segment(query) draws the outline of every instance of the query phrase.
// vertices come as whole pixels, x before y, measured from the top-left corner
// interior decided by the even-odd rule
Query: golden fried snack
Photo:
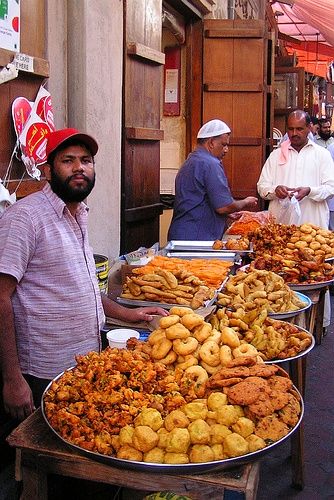
[[[200,360],[200,365],[206,370],[209,375],[212,375],[219,371],[222,367],[222,365],[220,364],[216,366],[212,366],[206,363],[202,360]]]
[[[243,405],[249,405],[256,402],[260,396],[261,390],[257,385],[251,382],[245,380],[231,387],[228,392],[228,398],[236,404]]]
[[[188,386],[190,392],[191,387],[197,397],[203,397],[205,393],[206,387],[206,383],[208,380],[208,374],[204,368],[200,366],[191,366],[185,370],[184,374],[181,381],[186,388]],[[189,382],[193,382],[190,386]]]
[[[190,336],[190,332],[188,328],[186,328],[183,324],[179,323],[175,324],[173,324],[173,325],[166,329],[166,337],[171,340],[178,339],[185,339]]]
[[[239,347],[240,343],[239,337],[238,336],[236,332],[232,328],[228,327],[224,327],[221,332],[221,338],[223,343],[227,345],[233,349],[234,348]]]
[[[170,289],[173,289],[177,288],[178,282],[178,281],[172,272],[169,271],[164,269],[158,268],[157,268],[155,272],[159,275],[163,277],[167,282]]]
[[[235,424],[231,425],[234,432],[240,435],[245,438],[246,438],[254,432],[255,428],[253,421],[245,417],[240,417]]]
[[[175,362],[177,358],[177,354],[171,349],[165,357],[161,359],[159,359],[159,362],[165,365],[171,365]]]
[[[188,453],[180,453],[166,452],[164,458],[164,463],[169,464],[185,464],[189,463],[189,458],[187,454]]]
[[[179,316],[175,314],[170,314],[169,316],[163,317],[160,319],[159,324],[159,328],[164,329],[166,329],[176,324],[180,321],[180,316]]]
[[[202,360],[210,366],[217,367],[220,363],[220,350],[218,345],[215,341],[211,340],[206,340],[201,346],[199,350],[199,355]]]
[[[198,341],[193,337],[189,336],[188,338],[180,338],[173,340],[173,348],[174,350],[178,355],[185,356],[192,354],[197,348],[198,346]]]
[[[223,445],[218,443],[216,443],[211,445],[211,448],[214,455],[214,460],[219,461],[217,460],[222,460],[229,457],[225,456]]]
[[[240,435],[234,432],[226,436],[226,437],[224,441],[224,451],[228,457],[234,457],[248,453],[249,450],[247,441]]]
[[[193,421],[197,419],[201,419],[205,420],[208,414],[208,409],[206,404],[202,402],[197,401],[193,401],[193,402],[188,403],[182,407],[182,410],[189,419],[191,421]]]
[[[176,368],[178,368],[184,371],[188,368],[192,366],[198,365],[198,360],[194,355],[190,354],[191,355],[182,356],[182,358],[183,360],[176,363]]]
[[[213,392],[208,396],[207,401],[207,405],[209,410],[214,411],[227,404],[228,402],[227,396],[224,393],[220,392]]]
[[[283,422],[287,424],[292,427],[296,425],[299,419],[300,412],[301,410],[300,405],[298,401],[292,394],[288,394],[288,396],[289,402],[283,408],[278,411],[278,413]]]
[[[266,393],[262,393],[257,400],[253,403],[248,405],[248,408],[252,415],[253,415],[258,418],[260,417],[264,417],[270,415],[274,412],[274,407],[271,401],[271,397]]]
[[[220,408],[216,410],[216,417],[217,423],[225,425],[229,427],[237,422],[239,418],[239,413],[237,409],[236,409],[234,405],[228,404],[229,405],[225,405]]]
[[[151,353],[153,358],[159,360],[165,358],[171,349],[173,344],[172,344],[171,340],[170,340],[166,338],[163,338],[157,342],[153,345]]]
[[[269,440],[276,441],[280,439],[286,435],[289,431],[288,426],[283,422],[275,415],[269,415],[260,420],[256,425],[255,434],[265,440]]]
[[[210,425],[211,444],[222,444],[227,435],[231,434],[232,432],[226,425],[217,423],[215,424]]]
[[[163,330],[160,328],[151,332],[151,333],[148,338],[148,343],[153,346],[155,344],[165,338],[166,338],[166,335],[165,330]]]
[[[190,436],[191,445],[192,444],[209,444],[210,442],[210,427],[205,420],[201,419],[197,419],[189,424],[188,429]]]
[[[192,308],[174,306],[170,309],[170,314],[173,315],[177,315],[180,317],[184,316],[186,314],[192,314],[193,312]]]
[[[212,327],[210,323],[204,323],[200,325],[193,328],[193,336],[201,343],[205,342],[211,335],[212,331]]]
[[[245,438],[248,444],[249,450],[249,452],[253,452],[257,451],[266,447],[266,444],[264,440],[258,436],[254,435],[256,434],[251,434]]]
[[[179,410],[173,410],[165,417],[164,422],[164,426],[168,432],[172,431],[175,428],[188,428],[190,421],[183,411]]]
[[[214,460],[214,453],[211,447],[207,445],[199,444],[194,444],[191,448],[189,455],[190,462],[195,463],[210,462]]]
[[[229,362],[233,360],[232,352],[231,348],[227,345],[222,345],[220,348],[220,361],[223,367],[228,365]]]
[[[189,330],[193,330],[196,326],[203,325],[204,321],[204,318],[198,314],[192,312],[191,314],[186,314],[181,317],[181,322],[183,326]]]
[[[187,453],[190,442],[190,435],[188,429],[184,428],[174,427],[170,432],[167,438],[167,442],[166,449],[167,452],[178,453]]]
[[[143,454],[138,450],[132,446],[128,445],[122,445],[117,452],[117,458],[122,459],[133,461],[142,461],[143,459]]]
[[[163,420],[160,412],[154,408],[143,408],[139,415],[135,418],[134,422],[134,426],[136,427],[140,425],[143,426],[149,426],[152,430],[156,431],[161,428],[163,424]]]
[[[164,449],[165,449],[167,445],[167,441],[169,434],[168,430],[164,427],[161,427],[157,432],[159,440],[158,441],[158,447]]]
[[[258,355],[258,351],[253,345],[246,343],[245,344],[241,344],[237,347],[233,349],[232,353],[235,358],[240,357],[252,357]]]
[[[158,434],[149,427],[145,425],[140,425],[135,427],[133,437],[133,446],[138,450],[145,453],[154,448],[158,444],[159,438]]]
[[[132,443],[134,431],[134,427],[130,426],[131,425],[126,425],[120,430],[119,437],[119,442],[120,446],[122,446],[127,445],[132,446]]]
[[[155,463],[164,463],[165,454],[164,450],[158,447],[156,447],[143,454],[143,460],[144,462]]]

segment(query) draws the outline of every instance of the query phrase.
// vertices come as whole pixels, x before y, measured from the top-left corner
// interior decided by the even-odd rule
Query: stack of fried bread
[[[260,308],[265,305],[269,312],[281,313],[299,310],[306,306],[306,303],[301,300],[298,295],[286,285],[282,277],[271,271],[254,269],[247,272],[243,272],[239,271],[236,275],[230,277],[226,282],[223,291],[218,293],[217,303],[223,306],[228,306],[235,309],[242,309],[246,311]]]
[[[86,450],[127,460],[163,464],[181,464],[219,461],[258,451],[287,435],[299,422],[301,411],[300,395],[294,389],[287,373],[276,365],[265,365],[255,350],[247,354],[234,351],[240,343],[236,332],[219,332],[188,308],[177,307],[171,309],[171,315],[160,319],[159,329],[152,333],[147,344],[131,338],[127,349],[108,348],[101,353],[92,352],[84,356],[78,356],[76,367],[67,371],[53,382],[43,398],[44,413],[49,423],[63,439]],[[197,341],[192,355],[196,362],[187,363],[190,359],[187,353],[179,354],[175,351],[189,344],[185,341],[191,337]],[[173,351],[176,356],[165,359]]]

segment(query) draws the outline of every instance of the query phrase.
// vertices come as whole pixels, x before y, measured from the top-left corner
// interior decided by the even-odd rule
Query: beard
[[[89,195],[93,188],[95,184],[95,171],[92,179],[83,174],[81,174],[86,181],[86,186],[79,186],[73,189],[70,185],[71,180],[75,175],[67,177],[68,178],[64,180],[60,178],[53,168],[51,168],[50,186],[54,193],[66,203],[69,202],[81,202]]]
[[[327,140],[329,139],[331,135],[331,131],[327,132],[326,132],[319,130],[318,135],[319,133],[319,135],[323,140]]]

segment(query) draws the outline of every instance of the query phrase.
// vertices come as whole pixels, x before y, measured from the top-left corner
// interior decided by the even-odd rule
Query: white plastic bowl
[[[126,344],[128,339],[132,337],[139,339],[140,335],[138,331],[131,329],[122,328],[118,329],[114,329],[107,332],[107,338],[110,347],[122,348],[126,348]]]

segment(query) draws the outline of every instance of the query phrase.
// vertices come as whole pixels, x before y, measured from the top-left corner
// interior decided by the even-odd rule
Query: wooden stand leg
[[[303,421],[299,427],[294,433],[291,438],[291,448],[292,470],[292,486],[300,490],[304,488],[304,436]]]
[[[47,475],[39,470],[33,470],[30,468],[22,467],[22,474],[23,488],[20,500],[30,500],[34,499],[43,500],[47,500],[48,496],[47,481]]]

